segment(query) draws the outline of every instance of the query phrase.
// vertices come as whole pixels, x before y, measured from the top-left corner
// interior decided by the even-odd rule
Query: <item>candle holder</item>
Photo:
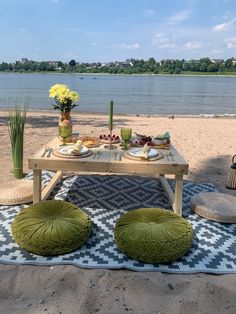
[[[109,109],[109,122],[110,138],[110,142],[109,144],[104,146],[105,150],[106,149],[112,150],[117,148],[115,144],[114,146],[112,143],[112,138],[113,122],[113,102],[111,99]]]
[[[112,149],[117,149],[117,146],[113,144],[112,143],[112,130],[110,130],[110,143],[104,146],[105,149],[114,150]]]

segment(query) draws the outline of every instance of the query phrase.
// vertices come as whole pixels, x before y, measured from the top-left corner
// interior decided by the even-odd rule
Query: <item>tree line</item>
[[[7,72],[58,72],[65,73],[69,72],[82,73],[99,73],[122,74],[166,74],[203,73],[236,74],[236,58],[231,58],[226,60],[218,59],[202,58],[198,60],[190,60],[188,61],[184,60],[164,59],[160,61],[156,61],[153,57],[147,60],[139,59],[128,59],[122,62],[112,62],[106,63],[96,62],[92,63],[78,62],[72,59],[68,63],[60,61],[34,61],[23,58],[22,60],[11,63],[4,62],[0,63],[0,71]]]

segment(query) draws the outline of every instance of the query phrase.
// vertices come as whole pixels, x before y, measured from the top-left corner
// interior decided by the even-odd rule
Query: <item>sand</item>
[[[172,274],[143,272],[141,273],[124,270],[104,270],[84,269],[73,266],[17,266],[0,264],[0,313],[63,313],[67,314],[79,313],[83,314],[92,313],[168,313],[236,313],[236,275],[232,274],[225,275],[197,274]],[[171,140],[174,145],[190,164],[189,174],[184,178],[196,182],[211,182],[221,191],[236,196],[236,191],[228,190],[224,187],[231,163],[232,156],[236,153],[236,120],[231,118],[185,118],[179,117],[172,119],[168,117],[128,116],[114,116],[114,133],[119,134],[120,126],[128,126],[138,133],[153,135],[167,131],[171,133]],[[53,137],[57,135],[58,114],[53,112],[31,112],[28,116],[28,121],[25,129],[24,172],[28,173],[27,158]],[[84,134],[93,134],[107,133],[107,116],[95,114],[78,113],[73,115],[74,130]],[[8,132],[5,122],[4,113],[0,113],[1,183],[13,180],[11,154]]]

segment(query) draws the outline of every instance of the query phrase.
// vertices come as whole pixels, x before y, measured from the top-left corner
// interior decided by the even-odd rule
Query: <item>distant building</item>
[[[215,64],[220,64],[224,63],[224,59],[211,59],[211,62]]]
[[[236,58],[232,58],[232,64],[235,65],[236,65]]]

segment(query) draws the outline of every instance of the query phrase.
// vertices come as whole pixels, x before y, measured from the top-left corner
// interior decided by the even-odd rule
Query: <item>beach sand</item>
[[[84,269],[73,266],[17,266],[0,264],[0,313],[6,314],[11,313],[63,313],[67,314],[79,313],[83,314],[92,313],[168,313],[190,313],[236,313],[236,275],[232,274],[225,275],[197,274],[168,274],[156,272],[136,272],[124,270],[106,270]],[[172,142],[189,164],[189,174],[184,178],[196,182],[212,182],[221,192],[236,195],[236,191],[228,190],[224,187],[231,163],[232,156],[236,153],[236,120],[228,118],[178,118],[142,116],[121,116],[114,116],[114,133],[119,134],[120,127],[128,126],[138,133],[153,135],[169,130]],[[38,112],[31,112],[28,116],[27,124],[25,130],[24,163],[24,171],[28,173],[27,158],[53,137],[57,135],[58,125],[58,113]],[[107,133],[108,116],[95,114],[75,113],[73,117],[74,131],[78,131],[82,134],[94,134]],[[11,154],[8,132],[5,122],[4,113],[0,113],[1,183],[13,180]]]

